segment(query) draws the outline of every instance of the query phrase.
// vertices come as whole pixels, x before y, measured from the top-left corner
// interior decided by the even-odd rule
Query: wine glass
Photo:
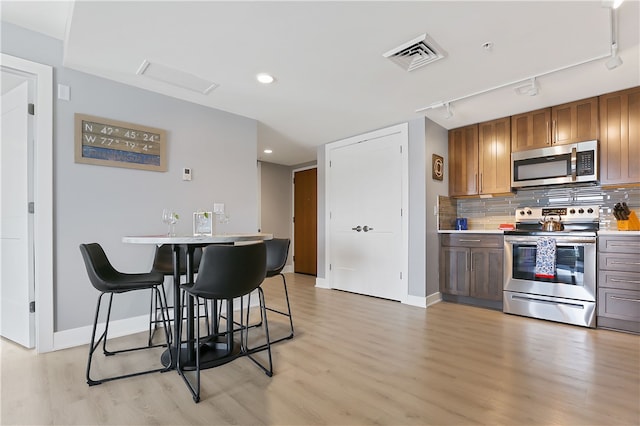
[[[162,214],[162,219],[163,223],[167,224],[168,228],[167,235],[171,237],[174,233],[174,232],[173,228],[175,223],[177,222],[178,216],[173,210],[164,208]]]

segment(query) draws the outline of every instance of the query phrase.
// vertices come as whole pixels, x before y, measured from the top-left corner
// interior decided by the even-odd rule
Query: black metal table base
[[[232,361],[241,355],[240,343],[236,341],[230,351],[225,338],[219,338],[215,339],[213,338],[200,343],[200,369],[209,369]],[[180,352],[182,370],[191,371],[196,369],[196,365],[195,354],[190,351],[187,344],[183,343],[180,348]],[[171,347],[161,355],[161,361],[164,366],[172,369],[176,369],[177,356],[175,347]],[[168,355],[171,350],[171,357]]]

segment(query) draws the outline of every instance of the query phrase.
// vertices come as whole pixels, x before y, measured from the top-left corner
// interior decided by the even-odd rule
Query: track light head
[[[613,56],[605,62],[605,66],[606,66],[608,70],[612,70],[618,67],[624,63],[620,57],[621,56],[616,55],[614,56]]]
[[[608,70],[612,70],[620,66],[623,62],[619,55],[618,54],[618,47],[617,43],[612,43],[611,48],[611,57],[605,62],[605,66],[606,66]]]
[[[448,101],[445,105],[446,109],[444,117],[446,119],[452,118],[453,114],[450,103]]]

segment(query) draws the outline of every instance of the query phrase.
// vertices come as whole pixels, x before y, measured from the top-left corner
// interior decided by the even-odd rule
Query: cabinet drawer
[[[634,236],[629,235],[620,237],[616,236],[601,236],[598,240],[598,248],[599,252],[605,253],[628,254],[640,254],[640,238],[634,235]]]
[[[611,289],[607,288],[600,288],[598,294],[598,315],[621,320],[640,322],[640,291]]]
[[[599,253],[599,269],[602,270],[618,271],[633,272],[640,272],[640,258],[635,254],[625,254],[603,253]]]
[[[632,290],[640,291],[640,274],[632,272],[625,272],[601,270],[600,269],[598,279],[598,286],[602,288],[604,287],[609,288]]]
[[[478,247],[503,248],[503,235],[497,235],[475,234],[469,233],[471,234],[442,234],[441,242],[443,246]]]

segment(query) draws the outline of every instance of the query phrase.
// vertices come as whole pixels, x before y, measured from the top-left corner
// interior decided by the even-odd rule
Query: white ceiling
[[[258,120],[258,159],[291,166],[316,159],[316,146],[425,115],[447,129],[640,85],[640,2],[628,0],[618,9],[619,23],[618,39],[623,65],[609,72],[601,58],[610,52],[611,33],[609,11],[600,1],[437,1],[266,2],[168,1],[116,2],[84,1],[68,2],[17,2],[1,1],[3,20],[64,40],[64,66]],[[446,58],[409,73],[381,55],[382,54],[426,32],[446,51]],[[181,70],[221,85],[206,96],[135,74],[144,60]],[[517,95],[514,88],[539,75],[540,93],[536,96]],[[451,103],[454,116],[446,120],[443,107],[417,113],[417,109],[460,98],[466,98]],[[254,76],[261,71],[275,75],[276,83],[266,86],[257,83]],[[484,42],[494,43],[491,52],[481,48]],[[273,155],[262,154],[264,148],[273,148]]]

